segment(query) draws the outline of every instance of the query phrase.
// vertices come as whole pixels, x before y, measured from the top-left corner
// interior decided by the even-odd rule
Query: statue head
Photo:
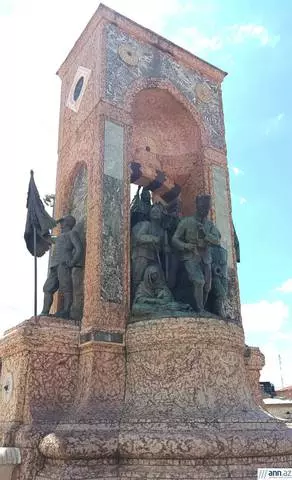
[[[196,211],[202,219],[207,217],[211,207],[211,196],[209,195],[198,195],[196,198]]]
[[[144,204],[148,204],[150,207],[151,201],[151,195],[150,191],[144,188],[143,187],[141,194],[141,200]]]
[[[162,218],[163,213],[164,209],[163,205],[160,203],[155,203],[151,206],[150,213],[150,219],[153,220],[160,221]]]
[[[72,230],[76,223],[76,218],[70,215],[67,215],[59,220],[59,222],[61,226],[61,230],[62,232],[66,232]]]
[[[144,280],[148,287],[152,288],[161,283],[162,280],[160,268],[156,265],[151,265],[146,268],[144,275]]]

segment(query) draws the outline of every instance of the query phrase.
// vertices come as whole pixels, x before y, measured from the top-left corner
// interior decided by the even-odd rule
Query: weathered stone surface
[[[55,432],[46,436],[40,443],[40,448],[46,459],[45,467],[35,479],[42,480],[125,478],[136,479],[143,478],[203,480],[237,478],[243,479],[256,478],[256,469],[265,466],[287,467],[292,459],[292,431],[287,428],[284,423],[266,414],[255,402],[248,379],[250,369],[258,370],[260,357],[253,351],[247,360],[242,328],[234,324],[214,319],[166,318],[132,325],[127,328],[127,368],[125,406],[118,422],[112,422],[113,417],[109,414],[108,421],[86,424],[59,424]]]
[[[102,244],[102,275],[101,296],[103,300],[109,301],[121,304],[123,296],[123,270],[124,266],[122,234],[123,228],[123,151],[124,147],[123,136],[123,127],[109,121],[105,121],[104,152],[103,202],[103,221]]]
[[[50,317],[38,317],[37,320],[29,320],[9,331],[0,342],[0,355],[2,359],[1,384],[10,372],[13,379],[13,388],[10,398],[6,400],[1,390],[0,407],[0,422],[23,422],[56,421],[72,403],[76,387],[78,360],[77,346],[79,329],[67,321]]]
[[[243,329],[234,324],[212,319],[182,319],[168,318],[130,325],[127,332],[127,375],[125,407],[122,419],[119,440],[119,451],[122,458],[175,459],[182,459],[186,460],[261,456],[264,451],[266,456],[280,455],[292,455],[292,432],[281,422],[265,413],[256,403],[252,394],[244,358]]]
[[[140,42],[111,23],[106,26],[107,63],[106,67],[105,98],[119,105],[123,104],[126,93],[133,82],[140,78],[156,78],[170,81],[199,111],[206,126],[209,135],[210,145],[220,149],[225,147],[223,120],[220,110],[220,95],[217,84],[208,79],[203,77],[197,72],[187,68],[176,61],[167,53],[151,45]],[[120,54],[122,45],[128,53],[128,58],[134,57],[136,62],[126,62],[124,56]]]
[[[228,254],[228,265],[230,268],[233,267],[233,253],[232,244],[231,229],[232,225],[230,224],[229,217],[229,210],[228,191],[227,182],[226,171],[223,167],[217,166],[212,166],[213,183],[213,187],[214,191],[213,200],[215,210],[216,220],[216,224],[221,234],[221,243],[223,247],[227,250]]]

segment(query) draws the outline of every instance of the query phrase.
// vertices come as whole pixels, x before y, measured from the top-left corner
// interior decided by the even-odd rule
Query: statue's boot
[[[214,304],[214,309],[216,314],[221,317],[225,318],[226,316],[225,308],[224,307],[224,303],[222,298],[216,298]]]
[[[49,315],[50,309],[53,302],[53,294],[49,293],[45,293],[44,296],[44,300],[42,312],[41,311],[40,316],[44,316]]]
[[[70,318],[70,312],[73,301],[73,296],[71,292],[70,293],[66,292],[68,293],[64,293],[63,298],[64,302],[63,305],[63,309],[60,310],[56,312],[55,316],[58,317],[68,319]]]
[[[203,294],[203,288],[201,285],[197,285],[195,286],[194,287],[194,295],[198,312],[200,312],[204,311]]]

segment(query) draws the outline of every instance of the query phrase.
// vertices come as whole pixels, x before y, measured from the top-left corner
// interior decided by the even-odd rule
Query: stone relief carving
[[[117,26],[110,24],[105,27],[106,43],[106,69],[105,98],[116,104],[123,104],[125,95],[133,82],[139,78],[166,80],[172,83],[196,108],[201,115],[209,135],[210,145],[222,150],[225,146],[223,118],[221,114],[220,93],[217,85],[197,72],[179,64],[168,54],[151,45],[142,43],[120,30]]]

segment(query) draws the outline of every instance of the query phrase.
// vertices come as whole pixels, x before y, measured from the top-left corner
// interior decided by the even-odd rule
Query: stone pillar
[[[223,150],[220,151],[209,147],[204,150],[205,179],[206,189],[212,196],[212,202],[213,206],[211,214],[213,220],[221,233],[221,244],[227,250],[228,256],[228,294],[226,302],[226,311],[229,317],[241,323],[241,319],[240,298],[236,258],[234,244],[234,237],[231,200],[229,180],[229,175],[227,163],[226,152]]]
[[[57,215],[63,215],[68,207],[68,201],[73,178],[80,163],[86,165],[88,178],[86,245],[86,252],[84,276],[84,302],[83,317],[81,322],[78,385],[74,412],[70,421],[100,424],[106,418],[112,422],[112,430],[114,434],[123,397],[125,363],[124,348],[124,333],[129,310],[129,233],[128,229],[129,205],[129,173],[128,169],[129,153],[128,145],[131,120],[128,114],[105,100],[104,67],[105,55],[104,32],[106,22],[102,15],[96,14],[91,20],[87,28],[81,35],[58,72],[62,82],[59,137],[59,158],[57,175],[56,204]]]
[[[256,347],[250,347],[246,345],[245,347],[245,351],[244,355],[247,372],[248,379],[251,391],[253,395],[255,402],[260,406],[264,407],[262,394],[260,386],[260,375],[261,371],[265,364],[265,360],[264,356],[260,350]]]

